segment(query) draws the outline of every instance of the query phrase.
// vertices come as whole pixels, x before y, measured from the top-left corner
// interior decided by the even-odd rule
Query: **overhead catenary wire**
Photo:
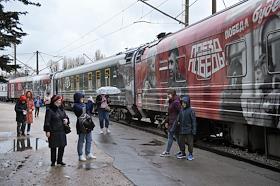
[[[70,47],[71,46],[78,41],[79,41],[91,33],[95,31],[105,25],[109,23],[110,22],[119,15],[123,13],[123,12],[127,10],[136,4],[139,1],[137,1],[131,4],[130,5],[119,12],[115,14],[108,19],[106,20],[102,23],[97,26],[93,29],[79,37],[79,38],[71,42],[65,46],[56,51],[55,53],[58,53],[66,48]]]
[[[195,4],[195,3],[199,1],[200,0],[196,0],[187,7],[189,8]],[[176,16],[175,18],[177,18],[185,12],[185,8],[181,13]]]
[[[145,17],[150,14],[155,10],[153,9],[151,10],[147,13],[141,16],[140,18],[133,22],[122,27],[115,30],[104,35],[100,37],[83,44],[79,45],[79,46],[66,51],[62,53],[61,54],[61,55],[64,54],[71,52],[85,46],[102,39],[104,39],[104,38],[109,36],[126,29],[133,25]],[[164,1],[157,6],[158,7],[162,6],[164,4],[168,1],[170,0],[166,0]]]

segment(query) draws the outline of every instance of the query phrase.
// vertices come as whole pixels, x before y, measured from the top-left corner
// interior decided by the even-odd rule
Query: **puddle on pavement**
[[[30,138],[26,137],[28,138],[20,138],[4,141],[0,141],[0,153],[5,153],[18,152],[28,150],[33,150],[35,151],[48,146],[48,144],[45,140],[38,138]]]
[[[107,163],[97,162],[89,162],[85,163],[81,163],[78,167],[78,169],[83,169],[88,170],[97,169],[105,167],[109,166],[108,165]]]
[[[142,144],[140,145],[153,146],[161,146],[165,144],[164,142],[163,144],[163,142],[156,139],[153,139],[153,140],[147,143]]]
[[[143,150],[138,154],[141,156],[155,156],[156,154],[156,152],[151,150]]]

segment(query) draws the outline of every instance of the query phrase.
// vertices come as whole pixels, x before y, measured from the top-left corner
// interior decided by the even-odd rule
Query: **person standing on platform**
[[[44,103],[46,107],[47,110],[51,102],[51,97],[49,92],[47,92],[45,98],[44,99]]]
[[[185,147],[185,142],[188,146],[188,148],[189,154],[187,158],[189,160],[193,160],[193,139],[195,134],[196,136],[196,126],[197,126],[195,113],[193,109],[191,108],[190,104],[190,100],[189,96],[184,96],[182,99],[182,107],[183,107],[180,112],[175,125],[178,125],[180,130],[179,131],[179,143],[180,149],[182,153],[177,156],[178,159],[182,159],[186,158]]]
[[[172,146],[173,142],[173,137],[175,137],[179,147],[178,137],[179,139],[179,131],[174,124],[179,113],[181,108],[180,102],[180,98],[176,95],[176,91],[174,90],[170,90],[168,91],[168,95],[169,101],[168,99],[169,104],[168,111],[168,116],[166,120],[165,121],[165,126],[168,130],[168,139],[165,151],[159,155],[162,157],[165,157],[170,156],[170,150]],[[179,154],[180,154],[180,152],[176,153]]]
[[[49,147],[51,151],[51,166],[55,166],[56,161],[58,165],[64,166],[66,165],[63,161],[63,159],[64,149],[67,144],[66,134],[65,132],[64,125],[68,125],[70,123],[68,117],[65,112],[61,106],[61,102],[62,100],[60,96],[56,95],[53,95],[51,99],[51,103],[46,111],[44,126],[44,130],[48,139],[49,145]],[[57,147],[58,149],[58,156],[57,153]]]
[[[110,133],[111,131],[109,129],[109,114],[110,110],[109,106],[110,100],[109,95],[101,94],[96,97],[96,101],[98,112],[99,119],[100,125],[100,134],[106,133]],[[104,121],[105,123],[105,131],[103,131],[104,127]]]
[[[27,98],[26,102],[27,106],[27,113],[26,117],[27,129],[27,135],[30,135],[31,125],[33,122],[33,110],[35,109],[34,104],[33,96],[31,91],[27,91],[26,94],[26,98]]]
[[[17,129],[17,136],[20,137],[20,135],[25,136],[25,131],[26,119],[27,109],[26,100],[26,96],[22,95],[17,102],[14,109],[16,113]]]
[[[86,129],[80,122],[79,124],[79,119],[78,119],[82,114],[87,112],[86,107],[86,106],[84,103],[84,96],[82,93],[76,92],[74,95],[74,103],[73,110],[75,114],[77,117],[76,128],[78,136],[78,141],[77,148],[79,159],[79,161],[86,161],[86,159],[95,159],[97,158],[91,153],[92,139],[92,130],[90,129]],[[83,155],[83,149],[84,141],[86,141],[85,148],[85,152],[86,158]]]
[[[36,96],[38,97],[34,100],[35,110],[35,117],[39,117],[39,111],[41,106],[42,108],[42,102],[40,96]]]

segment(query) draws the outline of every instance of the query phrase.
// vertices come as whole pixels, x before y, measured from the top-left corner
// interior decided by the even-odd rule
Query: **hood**
[[[187,106],[185,107],[188,108],[190,107],[190,97],[189,96],[185,96],[182,98],[182,102],[186,103]]]
[[[74,103],[80,103],[80,99],[84,97],[84,95],[82,93],[78,92],[77,91],[74,95]]]
[[[88,99],[88,101],[90,101],[94,103],[94,101],[91,95]]]

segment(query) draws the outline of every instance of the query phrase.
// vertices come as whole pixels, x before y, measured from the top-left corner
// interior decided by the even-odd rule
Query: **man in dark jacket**
[[[172,146],[173,142],[173,138],[174,136],[178,144],[178,136],[179,138],[178,130],[175,129],[175,127],[174,123],[180,111],[181,107],[180,102],[180,98],[176,95],[176,91],[174,90],[169,90],[168,93],[169,100],[168,115],[167,119],[165,121],[165,127],[168,128],[168,139],[165,151],[161,154],[159,155],[162,157],[170,156],[170,150]]]
[[[26,121],[27,107],[26,100],[26,96],[22,95],[17,102],[14,109],[16,113],[17,129],[17,136],[19,137],[20,135],[25,136],[24,132],[25,130]]]
[[[187,143],[188,147],[189,154],[187,158],[189,160],[193,160],[193,136],[196,135],[196,118],[194,110],[191,108],[190,104],[190,100],[189,96],[184,96],[182,99],[182,108],[177,119],[175,123],[177,123],[174,125],[179,125],[179,145],[181,152],[182,153],[178,155],[177,158],[180,159],[186,158],[185,147],[185,143]]]
[[[63,161],[63,159],[64,149],[67,144],[66,134],[63,126],[69,124],[69,119],[65,112],[61,106],[62,100],[61,96],[56,95],[52,95],[51,102],[48,109],[46,111],[44,126],[44,130],[46,133],[47,138],[48,136],[49,147],[51,151],[51,166],[55,166],[55,161],[56,163],[62,166],[66,165]],[[58,151],[57,150],[58,147]]]
[[[95,159],[96,157],[91,153],[92,139],[92,130],[87,130],[85,131],[81,123],[80,124],[78,118],[84,113],[86,113],[86,106],[84,103],[84,95],[81,93],[78,92],[74,94],[74,103],[73,110],[76,116],[77,116],[77,120],[76,124],[77,134],[79,135],[77,147],[79,159],[79,161],[86,161],[86,159]],[[86,150],[85,155],[86,153],[86,158],[84,157],[83,154],[83,146],[85,139],[86,141]]]

